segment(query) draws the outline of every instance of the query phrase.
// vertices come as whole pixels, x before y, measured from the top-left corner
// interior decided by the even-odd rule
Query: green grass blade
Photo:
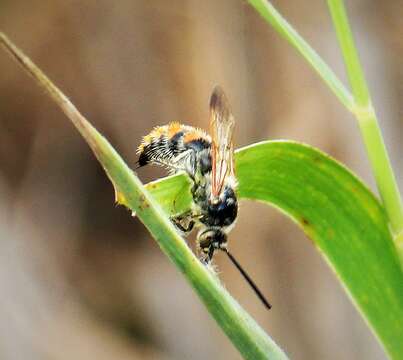
[[[348,23],[347,16],[343,1],[337,0],[328,0],[328,5],[335,27],[338,40],[341,48],[350,82],[356,105],[359,106],[364,107],[368,106],[370,99],[370,95],[360,63],[349,24]]]
[[[346,10],[342,0],[328,0],[328,4],[335,28],[338,40],[341,48],[349,79],[352,89],[356,105],[353,111],[358,121],[380,194],[383,202],[395,236],[395,241],[403,266],[403,206],[400,193],[395,178],[394,174],[378,123],[377,117],[373,107],[368,88],[360,62],[358,54],[348,20]]]
[[[178,234],[162,209],[141,183],[137,177],[116,152],[108,142],[78,111],[63,93],[44,75],[42,71],[11,42],[4,34],[0,33],[0,43],[25,70],[30,74],[65,113],[82,135],[104,168],[115,188],[118,200],[122,201],[137,214],[167,256],[185,276],[207,308],[210,313],[240,352],[245,359],[287,359],[286,355],[274,342],[225,290],[214,275],[196,258],[185,242]]]
[[[298,224],[321,252],[340,280],[350,297],[393,359],[401,359],[403,352],[403,277],[399,267],[399,262],[388,228],[387,220],[382,207],[374,196],[359,179],[337,162],[321,152],[308,146],[292,142],[273,141],[256,144],[240,150],[236,153],[236,167],[239,184],[239,197],[265,202],[276,207]],[[156,194],[158,201],[164,202],[166,212],[172,212],[174,207],[166,205],[175,201],[183,204],[190,200],[189,192],[183,191],[184,175],[170,177],[167,185],[172,189],[176,177],[182,191],[169,199],[165,197],[172,193],[164,191],[165,181],[161,180],[147,185],[151,192]],[[184,198],[178,199],[178,194]],[[164,200],[159,196],[163,194]]]

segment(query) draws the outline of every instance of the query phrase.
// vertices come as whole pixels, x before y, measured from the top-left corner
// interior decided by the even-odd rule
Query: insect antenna
[[[246,272],[239,263],[234,257],[228,250],[229,249],[223,248],[225,249],[221,249],[227,254],[229,258],[235,266],[240,272],[251,287],[254,291],[258,297],[267,309],[270,310],[272,306],[271,305],[264,296],[257,286]]]

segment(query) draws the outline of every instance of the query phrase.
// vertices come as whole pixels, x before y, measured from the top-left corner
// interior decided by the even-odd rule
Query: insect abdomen
[[[196,149],[209,147],[211,143],[211,139],[204,131],[190,126],[182,125],[178,123],[171,123],[167,125],[154,128],[152,132],[143,138],[143,140],[137,151],[139,155],[138,165],[141,167],[146,165],[149,163],[154,163],[178,168],[177,158],[186,151],[192,150],[196,151]]]

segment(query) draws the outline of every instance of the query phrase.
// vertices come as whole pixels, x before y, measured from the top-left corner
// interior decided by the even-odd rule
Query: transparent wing
[[[212,160],[212,197],[215,198],[220,195],[226,177],[230,175],[234,175],[233,143],[232,142],[234,126],[235,123],[230,108],[228,101],[222,89],[218,85],[214,89],[210,99],[210,130],[212,138],[211,154]]]

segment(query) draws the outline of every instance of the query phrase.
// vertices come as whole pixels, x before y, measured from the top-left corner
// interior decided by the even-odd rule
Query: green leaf
[[[403,278],[383,208],[378,201],[362,182],[343,166],[328,156],[311,147],[293,142],[269,141],[249,146],[238,151],[236,155],[236,169],[239,182],[239,197],[261,201],[273,205],[297,223],[320,251],[341,281],[349,295],[391,356],[397,359],[403,355]],[[175,200],[183,204],[190,200],[189,190],[184,192],[185,175],[179,175],[147,185],[147,187],[163,205],[167,212],[173,211],[173,207],[167,205]],[[174,184],[175,179],[179,182],[176,191]]]
[[[167,215],[172,216],[181,214],[189,210],[192,199],[190,192],[191,182],[187,175],[180,176],[176,175],[166,177],[149,183],[145,186],[153,195]],[[122,205],[125,205],[123,201]]]
[[[182,273],[194,289],[212,316],[217,322],[245,359],[258,360],[262,359],[282,360],[287,359],[286,355],[250,316],[228,293],[222,286],[215,275],[210,271],[198,260],[178,233],[160,206],[143,186],[140,181],[105,138],[82,116],[66,96],[51,82],[41,70],[10,41],[4,34],[0,32],[0,43],[21,66],[29,73],[64,112],[84,138],[105,170],[115,188],[116,199],[135,211],[163,251]]]

